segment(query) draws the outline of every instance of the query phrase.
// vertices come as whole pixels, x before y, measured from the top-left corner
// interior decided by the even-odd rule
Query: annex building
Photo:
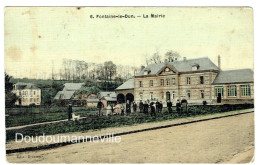
[[[185,98],[189,104],[202,104],[204,100],[209,104],[235,104],[254,103],[254,86],[253,71],[250,69],[228,70],[225,71],[220,69],[220,56],[218,66],[215,65],[210,59],[206,57],[207,58],[186,59],[160,63],[156,64],[151,64],[143,68],[140,73],[136,74],[133,79],[130,79],[116,89],[118,100],[123,100],[123,102],[127,100],[139,102],[149,100],[157,100],[162,101],[165,106],[168,99],[175,104],[179,98],[179,100]]]

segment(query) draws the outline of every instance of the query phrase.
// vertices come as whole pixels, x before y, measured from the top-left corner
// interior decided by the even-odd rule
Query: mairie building
[[[188,59],[184,58],[181,60],[162,62],[164,63],[151,64],[146,67],[142,68],[142,70],[131,79],[130,79],[116,89],[117,97],[121,102],[130,101],[140,102],[140,100],[145,101],[157,100],[162,101],[165,107],[167,101],[169,100],[175,104],[179,100],[186,99],[189,104],[203,104],[203,102],[209,104],[254,104],[254,85],[253,72],[251,69],[223,70],[220,69],[220,56],[218,67],[208,58],[204,58]]]

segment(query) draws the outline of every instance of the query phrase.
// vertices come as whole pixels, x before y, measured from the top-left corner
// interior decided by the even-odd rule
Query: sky
[[[151,55],[158,50],[162,57],[167,50],[173,50],[179,52],[180,55],[189,59],[203,57],[208,57],[217,65],[217,56],[221,55],[221,69],[225,70],[236,69],[249,68],[253,69],[254,56],[253,53],[253,12],[251,8],[211,7],[212,8],[190,7],[83,7],[79,8],[75,7],[6,7],[4,14],[4,33],[5,63],[5,71],[14,76],[23,77],[27,77],[31,75],[46,73],[51,73],[52,65],[57,70],[61,67],[61,63],[63,58],[78,60],[83,60],[87,62],[102,63],[106,61],[112,61],[116,64],[136,66],[139,67],[145,64],[145,55]],[[135,18],[96,18],[96,15],[112,15],[110,14],[135,15]],[[161,14],[166,16],[163,18],[150,18],[151,14]],[[143,15],[148,15],[149,18],[143,18]],[[94,18],[89,18],[92,14]]]

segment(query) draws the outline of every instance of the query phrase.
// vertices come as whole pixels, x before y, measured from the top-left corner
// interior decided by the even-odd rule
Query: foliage
[[[15,103],[18,98],[13,92],[12,94],[13,84],[10,80],[11,80],[12,76],[9,76],[6,72],[5,75],[5,105],[6,107],[10,107],[14,106]]]
[[[94,86],[90,87],[83,87],[76,91],[76,94],[87,94],[85,95],[93,94],[97,94],[101,91],[100,90],[98,87]]]

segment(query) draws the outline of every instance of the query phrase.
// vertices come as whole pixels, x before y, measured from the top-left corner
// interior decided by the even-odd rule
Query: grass
[[[15,115],[10,115],[5,117],[5,119],[6,127],[10,127],[19,126],[25,125],[38,123],[45,122],[60,120],[66,119],[68,118],[67,109],[66,107],[53,107],[49,108],[33,107],[32,109],[28,108],[18,109],[18,111],[24,111],[24,113],[19,113]],[[74,112],[78,115],[83,116],[87,116],[87,115],[96,113],[98,113],[92,110],[94,109],[87,109],[83,107],[77,107],[73,108],[73,112]]]
[[[27,127],[15,130],[6,130],[6,141],[14,140],[16,132],[22,133],[25,136],[38,136],[44,134],[49,135],[61,133],[76,132],[87,132],[88,130],[103,129],[101,128],[115,127],[126,126],[144,123],[157,122],[182,118],[199,116],[203,116],[209,114],[222,113],[237,110],[245,109],[254,107],[252,105],[248,105],[238,106],[240,105],[232,106],[227,105],[225,106],[192,106],[188,107],[188,113],[183,113],[182,115],[178,115],[174,109],[174,113],[170,114],[168,113],[167,108],[163,109],[163,112],[159,114],[155,117],[155,116],[146,115],[138,113],[127,116],[104,116],[98,117],[94,116],[90,116],[87,118],[76,122],[70,121],[66,121],[57,123],[53,123],[42,125]]]

